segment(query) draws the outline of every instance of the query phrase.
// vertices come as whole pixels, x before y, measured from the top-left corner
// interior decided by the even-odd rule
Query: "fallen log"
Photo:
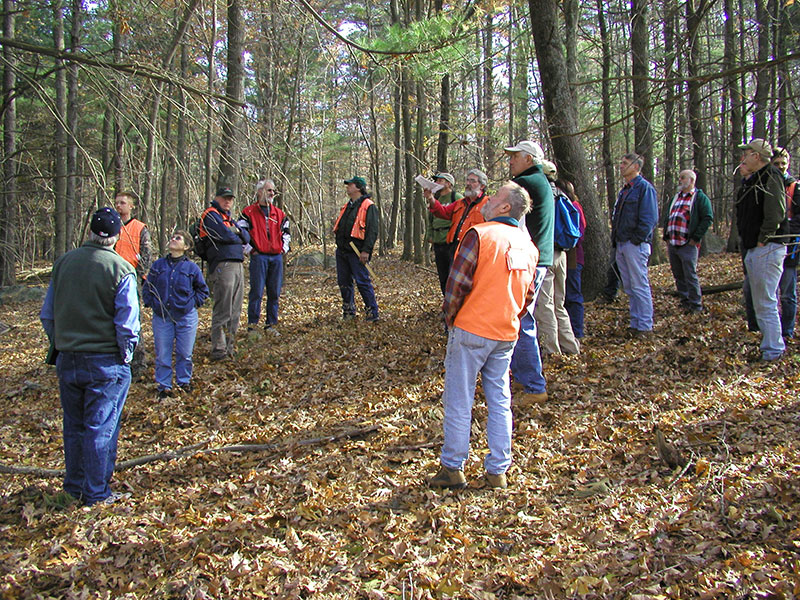
[[[240,444],[210,448],[204,448],[211,440],[183,447],[176,450],[144,456],[117,463],[114,471],[121,471],[137,466],[159,461],[165,461],[183,457],[188,455],[230,452],[254,452],[275,451],[284,448],[288,450],[294,447],[315,445],[333,442],[345,439],[359,438],[379,430],[379,425],[370,425],[365,427],[357,428],[326,436],[279,443],[261,444]],[[63,477],[66,472],[62,469],[48,469],[35,467],[0,464],[0,473],[22,475],[31,475],[42,478],[48,478]]]
[[[705,286],[701,287],[701,291],[702,295],[707,295],[740,289],[741,289],[743,285],[743,281],[742,281],[713,286]]]

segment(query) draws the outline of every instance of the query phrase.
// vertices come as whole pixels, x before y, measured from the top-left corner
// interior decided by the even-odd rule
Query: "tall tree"
[[[244,93],[244,27],[241,0],[227,0],[227,52],[226,69],[227,73],[226,86],[226,101],[222,126],[222,138],[220,146],[219,173],[218,180],[227,184],[236,194],[240,169],[241,123],[242,119],[241,109]]]
[[[585,240],[586,258],[584,293],[590,298],[594,297],[604,284],[610,241],[605,213],[597,198],[581,141],[576,106],[572,103],[569,82],[567,78],[563,43],[558,22],[558,0],[529,0],[533,37],[541,80],[545,112],[554,154],[560,173],[572,182],[584,208],[587,221],[587,227]]]
[[[700,38],[700,27],[709,5],[709,0],[686,0],[686,16],[688,49],[687,53],[688,97],[688,115],[689,125],[692,137],[693,160],[694,168],[697,174],[696,186],[702,189],[707,190],[707,175],[706,158],[708,151],[705,139],[705,127],[702,116],[701,84],[699,78],[699,65],[701,45]]]
[[[15,90],[16,82],[16,57],[13,49],[7,45],[3,45],[3,103],[4,107],[3,120],[3,187],[0,208],[0,286],[13,285],[16,281],[17,244],[16,235],[18,217],[17,200],[17,131]],[[3,29],[4,39],[15,40],[16,0],[3,0]]]
[[[68,248],[67,235],[67,179],[68,175],[67,156],[67,87],[65,61],[56,57],[54,82],[55,90],[55,115],[56,119],[54,135],[54,190],[55,202],[54,259],[67,252]],[[64,19],[64,9],[63,0],[52,0],[54,50],[60,54],[65,50]]]
[[[645,159],[642,174],[647,180],[653,182],[654,175],[651,117],[652,110],[649,89],[649,0],[631,0],[631,36],[633,108],[634,116],[634,139],[635,151]]]
[[[771,69],[762,65],[768,60],[770,45],[770,31],[769,14],[767,3],[775,0],[755,0],[756,21],[758,25],[757,48],[757,60],[761,66],[756,72],[756,88],[753,101],[754,105],[754,115],[753,138],[767,138],[767,115],[769,108],[768,98],[769,94]]]
[[[611,87],[610,83],[611,69],[611,52],[610,33],[606,25],[604,0],[597,0],[597,13],[602,53],[601,82],[601,95],[603,124],[602,137],[602,149],[601,153],[603,168],[605,173],[606,199],[609,216],[611,213],[616,193],[614,165],[611,150],[612,127],[611,122]]]

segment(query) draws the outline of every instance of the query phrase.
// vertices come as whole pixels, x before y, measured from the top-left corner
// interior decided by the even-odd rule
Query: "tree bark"
[[[488,176],[493,177],[495,170],[495,158],[496,152],[494,136],[494,86],[493,69],[494,65],[493,54],[493,37],[494,29],[493,18],[491,12],[486,16],[485,29],[483,33],[483,112],[483,153]]]
[[[16,103],[15,96],[16,76],[15,72],[17,60],[13,50],[4,44],[2,52],[4,64],[3,75],[3,98],[4,102],[3,127],[3,189],[0,197],[2,201],[0,205],[0,286],[12,285],[16,283],[17,241],[16,236],[18,213],[16,188],[17,184],[17,168]],[[5,39],[15,39],[16,0],[3,0],[3,30]]]
[[[65,62],[61,59],[55,59],[55,76],[54,80],[55,94],[55,113],[56,119],[54,135],[54,198],[55,202],[54,229],[54,259],[67,252],[67,178],[68,174],[67,161],[67,88]],[[53,31],[54,47],[57,52],[63,52],[65,48],[64,27],[64,9],[63,0],[52,0],[52,6],[54,27]]]
[[[611,151],[611,88],[610,84],[611,60],[611,49],[610,34],[607,28],[604,12],[606,10],[604,0],[597,0],[597,12],[602,51],[602,76],[601,85],[603,126],[602,139],[602,158],[605,175],[606,198],[607,214],[611,215],[616,194],[614,163]]]
[[[72,60],[67,67],[67,128],[68,132],[67,145],[67,178],[66,201],[66,250],[72,249],[74,243],[76,216],[80,209],[78,194],[78,138],[79,102],[78,98],[79,80],[78,64]],[[83,0],[72,0],[70,48],[73,53],[78,53],[80,49],[83,26]]]
[[[585,213],[587,224],[584,246],[586,250],[586,261],[583,285],[584,295],[591,300],[604,285],[609,253],[610,239],[605,213],[597,198],[579,134],[577,108],[572,102],[566,72],[562,37],[558,25],[558,0],[529,0],[533,37],[542,85],[544,107],[555,158],[560,174],[573,183]]]
[[[756,88],[754,98],[754,119],[753,138],[767,138],[767,126],[768,98],[770,82],[770,68],[762,67],[755,71],[756,81]],[[768,10],[766,4],[773,0],[755,0],[755,6],[756,20],[758,24],[757,51],[757,62],[762,63],[768,59],[770,46],[770,30]]]
[[[233,192],[237,193],[240,168],[241,123],[242,117],[239,105],[243,100],[244,84],[244,67],[243,63],[244,43],[244,25],[242,15],[242,0],[227,0],[228,45],[227,56],[227,69],[226,96],[235,102],[226,102],[222,127],[222,138],[220,146],[220,151],[218,184],[224,184],[232,188]]]
[[[642,174],[648,181],[653,182],[654,178],[652,138],[650,98],[649,91],[649,48],[648,15],[649,0],[632,0],[631,6],[632,10],[631,18],[632,24],[631,36],[633,108],[634,116],[634,143],[635,151],[644,158],[644,165],[642,169]]]
[[[675,121],[676,101],[672,99],[677,93],[680,84],[672,83],[677,77],[677,72],[675,65],[677,58],[675,39],[676,30],[675,26],[676,18],[675,8],[665,7],[666,12],[663,19],[663,34],[665,58],[665,76],[667,80],[666,89],[667,98],[664,104],[665,131],[664,136],[669,142],[664,145],[664,163],[662,168],[663,178],[662,199],[660,204],[662,212],[669,210],[670,203],[675,189],[676,153],[676,144],[670,142],[677,139],[677,130]]]
[[[697,173],[696,186],[701,189],[707,190],[706,157],[708,153],[705,137],[705,130],[702,120],[702,110],[701,83],[696,79],[699,74],[700,43],[699,34],[700,27],[708,6],[707,0],[686,0],[687,39],[688,47],[687,57],[688,91],[688,117],[692,139],[693,159],[694,169]]]

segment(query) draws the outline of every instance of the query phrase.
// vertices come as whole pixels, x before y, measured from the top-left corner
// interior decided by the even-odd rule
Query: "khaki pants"
[[[211,354],[225,354],[232,355],[242,307],[244,286],[243,281],[243,262],[220,262],[209,278],[214,302],[212,314],[211,335]]]
[[[553,265],[547,268],[547,274],[536,303],[534,315],[538,330],[538,335],[542,354],[578,354],[580,349],[579,343],[574,336],[568,314],[564,306],[566,283],[567,260],[566,253],[560,250],[554,250]]]

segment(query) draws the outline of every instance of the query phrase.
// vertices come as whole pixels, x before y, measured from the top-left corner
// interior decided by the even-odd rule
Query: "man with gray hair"
[[[255,189],[256,202],[244,208],[242,212],[243,218],[247,223],[250,236],[250,289],[248,299],[248,331],[254,330],[260,317],[262,299],[265,286],[267,291],[267,300],[265,330],[276,333],[275,327],[278,321],[279,299],[283,281],[283,254],[288,253],[290,240],[289,222],[284,212],[272,202],[277,191],[273,180],[265,179],[258,182]]]
[[[123,498],[122,494],[111,492],[109,485],[115,466],[120,419],[131,381],[130,365],[140,330],[136,275],[134,267],[113,250],[121,229],[121,218],[115,210],[105,206],[93,214],[89,239],[82,246],[63,255],[54,264],[50,283],[40,314],[40,319],[50,341],[49,363],[55,361],[63,413],[63,440],[65,460],[64,491],[83,504],[110,503]]]
[[[428,483],[434,488],[462,488],[467,485],[463,469],[469,453],[472,414],[477,376],[480,371],[488,411],[487,430],[489,453],[484,461],[486,482],[490,487],[507,488],[506,472],[511,464],[511,440],[512,424],[509,367],[519,328],[519,316],[534,297],[532,288],[538,252],[518,223],[528,209],[529,199],[524,189],[509,181],[480,208],[486,222],[477,224],[465,232],[449,274],[443,307],[449,334],[445,363],[444,406],[444,441],[441,452],[441,469]]]
[[[781,172],[771,164],[772,146],[763,139],[757,138],[738,147],[742,152],[741,164],[752,175],[743,181],[737,200],[736,210],[740,244],[758,326],[762,333],[761,358],[765,361],[779,360],[785,349],[785,344],[781,334],[781,326],[778,310],[777,290],[787,249],[783,244],[783,237],[789,233],[783,178]]]
[[[537,324],[533,312],[543,285],[548,268],[552,265],[554,245],[554,222],[555,212],[553,192],[549,182],[542,169],[544,152],[538,143],[523,139],[516,146],[504,148],[508,156],[512,181],[525,189],[531,200],[531,207],[525,219],[525,226],[539,253],[535,274],[533,300],[520,320],[519,340],[515,348],[511,364],[511,370],[515,380],[522,386],[523,395],[514,401],[519,407],[547,401],[546,382],[544,376],[539,346]]]
[[[617,197],[612,214],[612,243],[616,250],[616,259],[623,288],[628,296],[630,317],[628,335],[632,337],[643,337],[652,333],[653,325],[653,306],[648,267],[653,231],[658,221],[658,208],[656,191],[652,184],[643,178],[640,173],[644,161],[642,157],[634,153],[629,153],[622,157],[619,164],[620,174],[625,182]]]
[[[487,176],[481,171],[477,169],[470,169],[466,175],[464,197],[445,206],[438,202],[429,191],[425,194],[430,212],[436,217],[450,221],[450,227],[445,241],[450,245],[450,263],[446,266],[449,273],[458,244],[463,235],[471,226],[484,221],[480,211],[488,198],[485,191],[488,181]]]
[[[701,287],[697,273],[697,265],[702,238],[713,221],[712,207],[709,199],[703,191],[695,187],[696,173],[692,170],[682,170],[679,175],[679,190],[672,201],[663,230],[663,238],[667,243],[669,262],[675,280],[677,292],[682,306],[687,313],[702,313]]]

